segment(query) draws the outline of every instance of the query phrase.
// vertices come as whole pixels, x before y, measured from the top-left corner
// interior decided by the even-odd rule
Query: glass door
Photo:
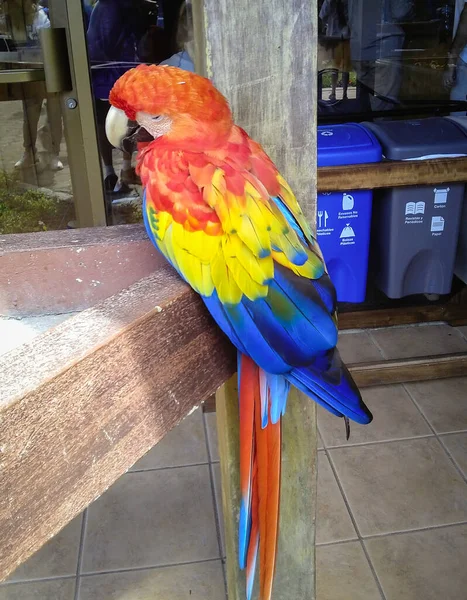
[[[0,128],[3,134],[0,146],[0,234],[141,222],[141,183],[135,171],[135,158],[109,146],[105,136],[104,123],[109,106],[108,97],[112,85],[122,73],[140,63],[165,63],[193,71],[194,45],[190,1],[177,0],[0,0]]]
[[[68,227],[106,225],[104,198],[86,50],[86,38],[82,7],[79,0],[43,0],[39,3],[28,0],[3,0],[0,4],[0,127],[2,134],[0,149],[0,234],[61,229]]]
[[[108,224],[134,223],[142,220],[141,206],[142,200],[141,182],[135,171],[135,157],[111,147],[105,135],[105,119],[110,106],[108,99],[110,91],[117,79],[128,70],[140,63],[166,64],[194,71],[194,41],[191,3],[184,0],[101,0],[97,2],[82,0],[88,21],[86,40],[99,150]]]

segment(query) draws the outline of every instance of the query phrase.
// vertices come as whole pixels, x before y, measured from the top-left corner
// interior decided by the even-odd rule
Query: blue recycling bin
[[[365,301],[370,239],[372,204],[372,190],[349,190],[344,192],[324,192],[317,195],[317,231],[318,241],[326,263],[329,274],[335,286],[338,300],[342,302],[360,303]],[[317,139],[318,167],[380,162],[382,155],[381,147],[374,135],[359,124],[350,123],[337,125],[319,126]]]

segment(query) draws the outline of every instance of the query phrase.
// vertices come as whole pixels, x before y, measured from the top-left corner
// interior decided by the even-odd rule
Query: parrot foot
[[[344,415],[343,418],[344,418],[346,434],[346,440],[349,440],[350,436],[350,421],[348,417]]]

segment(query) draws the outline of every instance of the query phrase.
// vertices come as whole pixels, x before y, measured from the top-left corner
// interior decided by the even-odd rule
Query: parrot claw
[[[345,428],[346,432],[346,440],[348,441],[350,437],[350,422],[348,417],[344,415]]]

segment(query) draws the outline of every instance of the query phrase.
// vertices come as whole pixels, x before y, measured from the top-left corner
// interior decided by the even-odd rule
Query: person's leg
[[[124,152],[123,153],[123,157],[122,170],[125,171],[130,170],[131,168],[131,162],[132,156],[130,153]]]
[[[36,152],[37,128],[40,116],[43,101],[43,97],[36,88],[30,89],[31,95],[23,100],[23,140],[24,152],[22,158],[15,164],[15,168],[26,168],[34,165],[36,161]]]
[[[371,109],[371,99],[375,84],[374,77],[375,70],[374,67],[374,62],[366,61],[354,61],[353,64],[356,74],[356,92],[357,98],[361,104],[367,107],[370,112]]]
[[[459,58],[456,71],[456,80],[455,84],[451,90],[450,99],[454,101],[460,101],[467,102],[467,64],[463,60]],[[465,109],[461,111],[454,111],[450,113],[453,116],[465,116],[467,111]]]
[[[337,69],[333,69],[331,73],[331,89],[332,89],[331,93],[329,97],[329,100],[334,101],[336,100],[336,93],[338,81],[338,77],[339,73]]]
[[[348,39],[344,39],[341,44],[341,51],[342,55],[341,62],[342,80],[343,92],[343,98],[347,100],[348,94],[348,90],[350,79],[350,73],[352,69],[350,50],[350,43]]]
[[[402,68],[401,61],[397,58],[393,59],[388,59],[375,64],[375,96],[371,98],[372,111],[381,111],[390,110],[396,108],[399,103],[399,97],[402,79]]]
[[[49,94],[46,101],[47,115],[46,123],[40,128],[39,133],[40,140],[44,148],[49,154],[49,167],[53,170],[59,170],[63,169],[63,165],[59,158],[60,148],[62,136],[62,117],[60,99],[56,94]]]
[[[349,82],[350,75],[349,72],[342,72],[342,77],[343,95],[343,99],[347,99]]]

